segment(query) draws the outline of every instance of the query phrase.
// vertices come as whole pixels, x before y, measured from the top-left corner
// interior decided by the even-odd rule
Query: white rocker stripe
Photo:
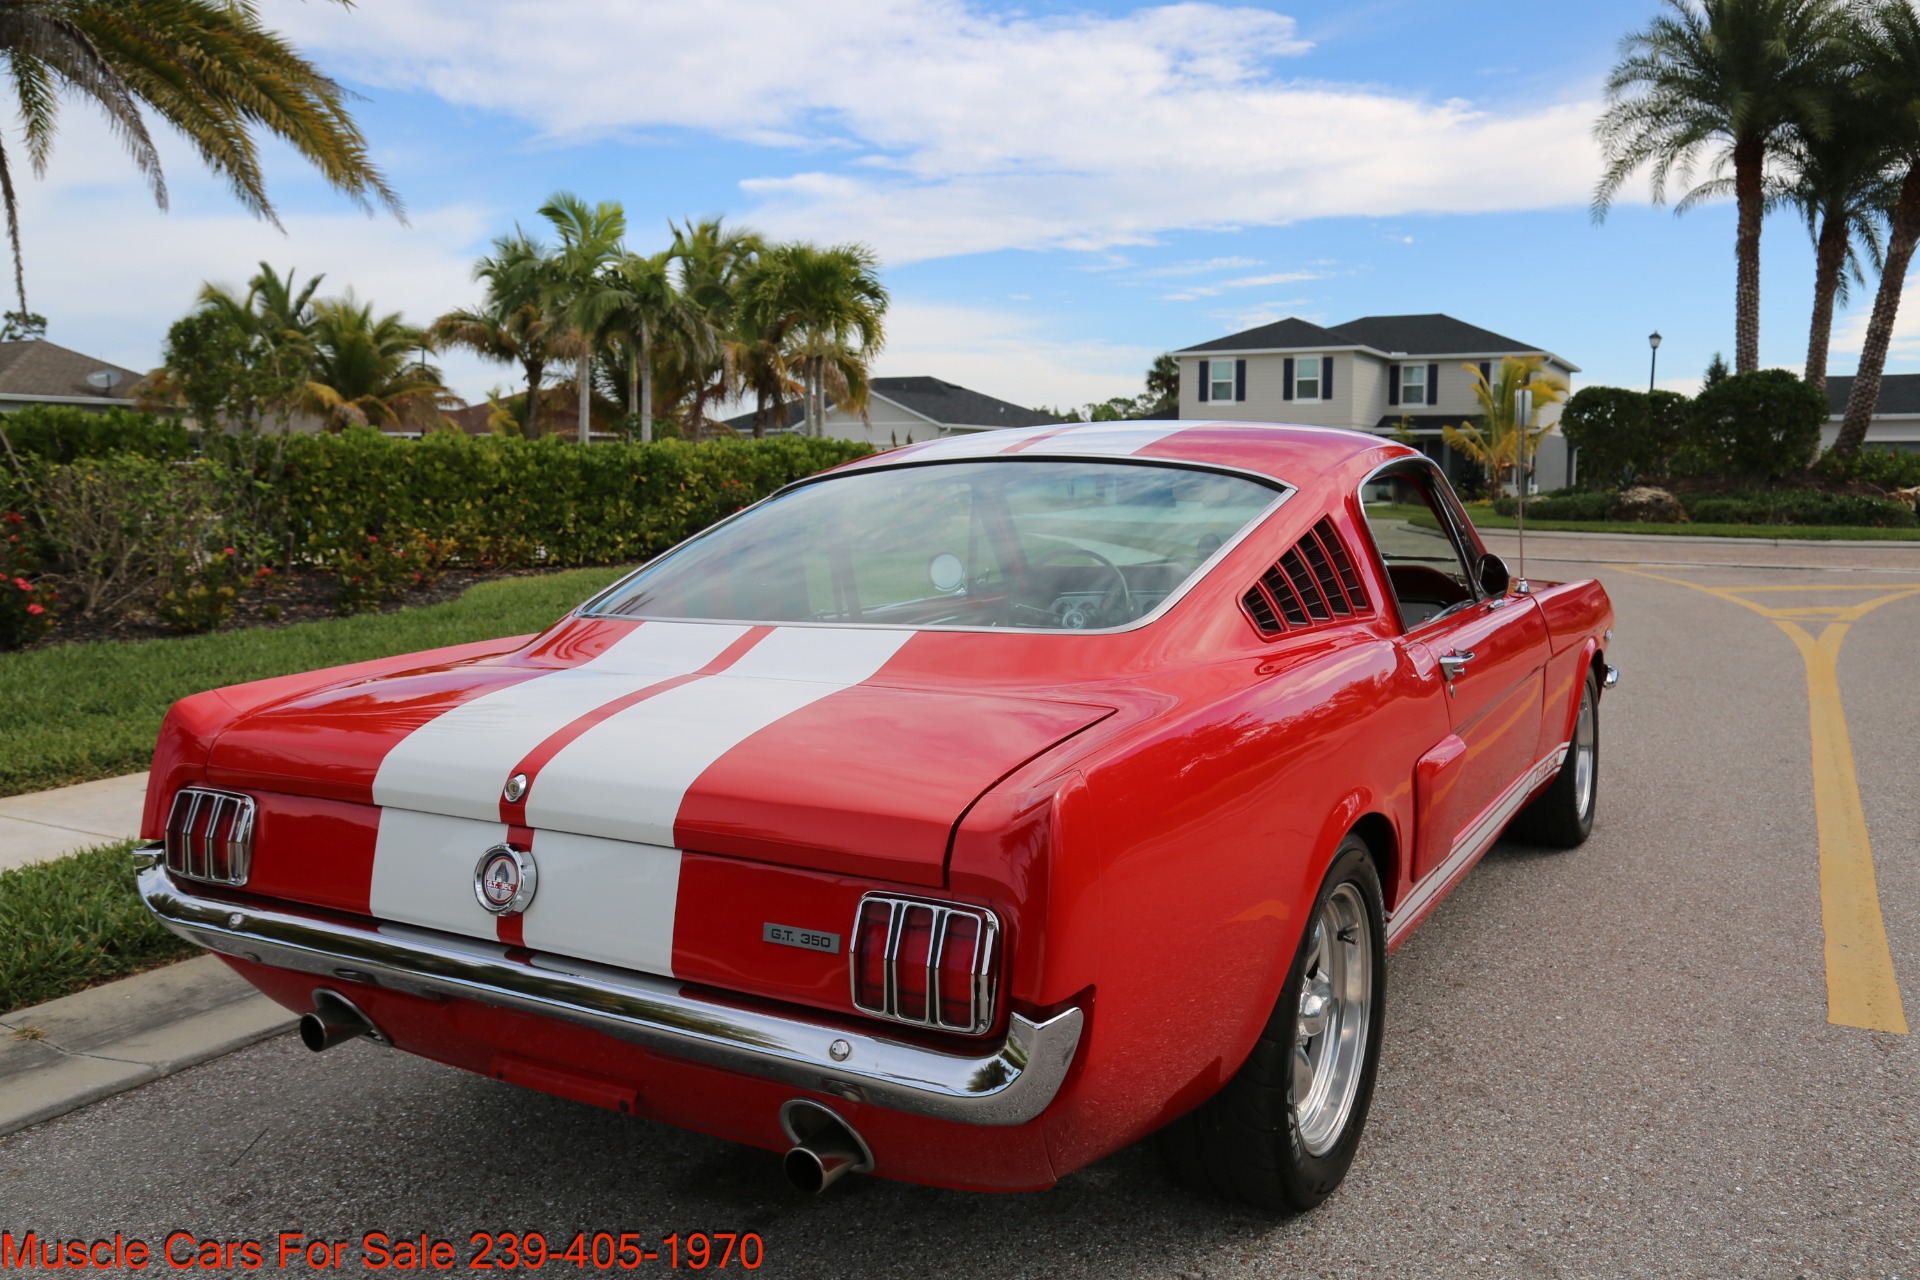
[[[452,814],[482,821],[497,821],[502,788],[515,765],[544,740],[594,709],[660,681],[699,671],[750,629],[741,625],[643,622],[598,655],[574,667],[536,676],[456,706],[414,731],[390,750],[378,769],[373,787],[374,803],[384,806]]]
[[[1390,916],[1387,923],[1387,942],[1395,942],[1441,894],[1462,876],[1494,844],[1507,823],[1535,791],[1561,767],[1570,748],[1571,742],[1559,746],[1516,778],[1487,809],[1456,837],[1447,859],[1420,881]]]
[[[736,746],[786,715],[872,677],[916,633],[842,628],[778,628],[726,670],[664,692],[628,708],[595,725],[559,752],[535,780],[525,805],[528,824],[544,831],[553,828],[664,847],[673,847],[675,821],[686,794],[703,772]]]

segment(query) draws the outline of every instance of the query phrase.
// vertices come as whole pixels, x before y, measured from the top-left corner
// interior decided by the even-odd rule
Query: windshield
[[[617,585],[586,608],[595,616],[1079,630],[1119,627],[1143,617],[1184,587],[1221,547],[1280,499],[1282,487],[1239,476],[1172,466],[1058,460],[947,463],[853,472],[800,487],[711,530]]]

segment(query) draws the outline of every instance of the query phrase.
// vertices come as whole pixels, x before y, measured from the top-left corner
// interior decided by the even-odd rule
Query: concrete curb
[[[213,956],[202,956],[36,1006],[0,1015],[0,1135],[8,1134],[292,1029],[296,1016],[261,994]]]

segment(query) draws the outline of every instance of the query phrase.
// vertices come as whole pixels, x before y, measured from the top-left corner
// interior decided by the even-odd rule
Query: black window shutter
[[[1295,396],[1295,359],[1291,357],[1285,357],[1283,365],[1283,401],[1292,401]]]
[[[1438,375],[1440,366],[1436,363],[1430,363],[1427,367],[1426,403],[1430,406],[1438,404]]]
[[[1480,361],[1479,368],[1483,380],[1491,389],[1491,378],[1492,366],[1490,361]]]
[[[1235,360],[1235,401],[1244,402],[1246,398],[1246,360],[1243,358]]]
[[[1389,365],[1388,370],[1388,384],[1389,406],[1398,406],[1400,402],[1400,390],[1401,366]]]
[[[1334,361],[1332,356],[1324,356],[1321,361],[1321,381],[1320,392],[1322,400],[1331,400],[1333,393],[1333,373]]]
[[[1199,401],[1206,402],[1210,399],[1210,361],[1203,359],[1198,362],[1198,369]]]

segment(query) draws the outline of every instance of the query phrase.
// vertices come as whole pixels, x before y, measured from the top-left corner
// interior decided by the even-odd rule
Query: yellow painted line
[[[1920,595],[1920,585],[1869,588],[1887,593],[1855,606],[1825,610],[1770,608],[1741,597],[1743,593],[1797,588],[1717,588],[1621,565],[1612,568],[1696,590],[1742,606],[1770,620],[1795,643],[1802,656],[1807,675],[1815,804],[1830,1024],[1903,1034],[1909,1033],[1877,891],[1877,880],[1837,674],[1839,651],[1853,621],[1886,604]],[[1816,638],[1794,619],[1814,616],[1833,617]]]

